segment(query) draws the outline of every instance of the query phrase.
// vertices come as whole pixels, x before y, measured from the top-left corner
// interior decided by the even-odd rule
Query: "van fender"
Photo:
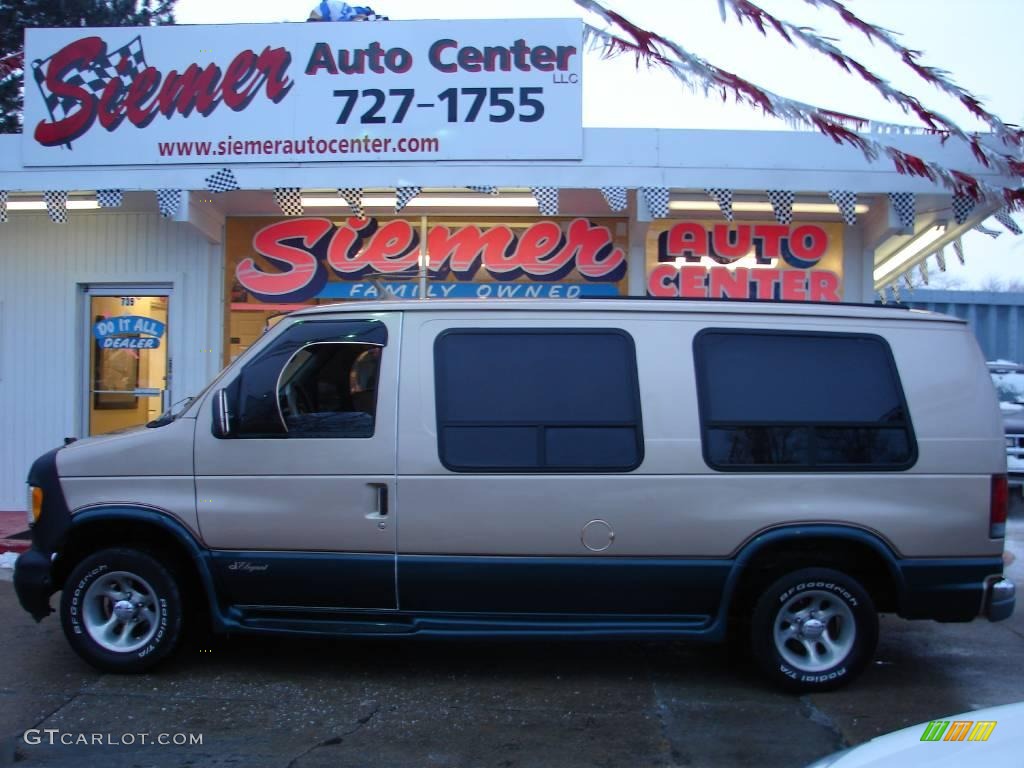
[[[745,569],[758,554],[767,548],[778,543],[811,538],[850,542],[868,546],[881,557],[900,595],[905,592],[905,581],[895,553],[889,544],[876,534],[854,526],[831,524],[793,524],[773,528],[758,534],[742,545],[735,557],[733,566],[726,581],[720,611],[709,630],[711,638],[725,638],[727,619],[739,583]]]
[[[155,508],[136,505],[113,505],[107,504],[87,508],[75,513],[71,517],[67,538],[73,538],[75,530],[86,524],[103,521],[145,522],[154,525],[171,535],[186,551],[194,563],[203,589],[206,595],[214,628],[219,631],[226,631],[227,627],[224,618],[219,609],[219,602],[213,577],[210,567],[209,551],[197,541],[192,532],[171,515]]]

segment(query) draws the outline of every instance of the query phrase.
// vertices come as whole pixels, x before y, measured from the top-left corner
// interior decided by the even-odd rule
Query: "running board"
[[[286,607],[236,606],[229,610],[227,621],[230,631],[260,633],[375,637],[392,636],[513,637],[657,637],[706,635],[711,628],[712,622],[710,616],[661,616],[555,615],[550,617],[535,615],[455,614],[405,614],[397,612],[348,612],[325,609],[305,609]]]

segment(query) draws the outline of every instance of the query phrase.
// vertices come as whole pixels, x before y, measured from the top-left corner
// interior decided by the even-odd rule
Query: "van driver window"
[[[288,438],[368,438],[374,435],[377,386],[381,356],[381,347],[367,344],[326,342],[311,344],[297,351],[282,370],[277,390],[277,399],[282,423]]]

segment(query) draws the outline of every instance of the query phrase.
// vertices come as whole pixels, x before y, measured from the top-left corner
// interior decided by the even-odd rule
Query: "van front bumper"
[[[1015,587],[1014,583],[1004,578],[999,579],[986,584],[986,596],[984,614],[990,621],[1000,621],[1008,618],[1013,614],[1015,606]]]
[[[50,596],[56,591],[53,586],[51,557],[35,548],[31,548],[19,556],[15,564],[14,577],[14,587],[21,606],[38,622],[53,612],[50,606]]]

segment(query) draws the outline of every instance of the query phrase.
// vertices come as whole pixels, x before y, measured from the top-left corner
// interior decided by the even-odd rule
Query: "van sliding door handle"
[[[376,489],[376,508],[374,514],[378,517],[386,517],[388,514],[388,488],[387,484],[370,483],[370,486]]]

